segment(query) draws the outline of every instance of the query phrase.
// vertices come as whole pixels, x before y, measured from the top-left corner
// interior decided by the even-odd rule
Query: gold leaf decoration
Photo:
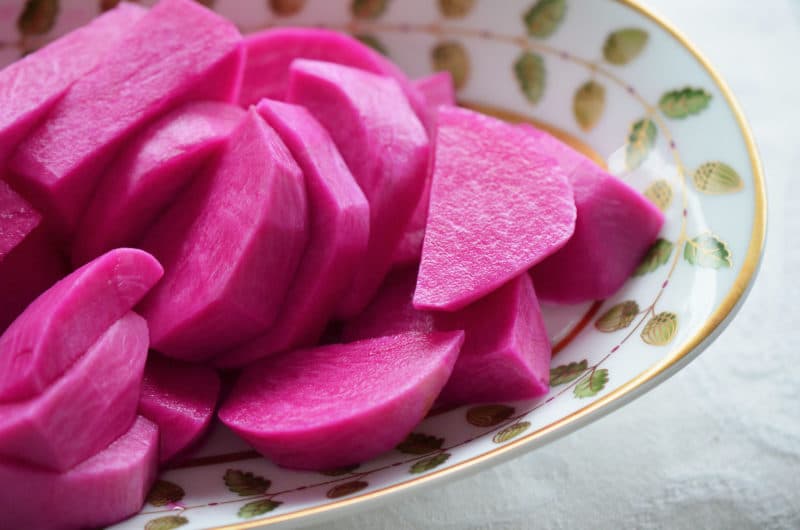
[[[17,27],[22,35],[41,35],[46,34],[51,31],[54,26],[60,10],[60,4],[58,0],[27,0],[21,13],[17,21]]]
[[[577,384],[573,391],[574,396],[578,398],[585,398],[592,397],[604,389],[609,379],[609,374],[607,369],[595,369],[586,377]]]
[[[529,35],[539,38],[546,38],[553,34],[560,25],[564,18],[566,10],[566,0],[540,0],[524,14],[523,19]]]
[[[603,47],[603,54],[607,62],[616,65],[624,65],[629,63],[641,53],[648,41],[648,34],[643,30],[635,28],[626,28],[611,33],[607,38]]]
[[[522,421],[513,424],[499,431],[492,439],[494,443],[503,443],[515,438],[527,430],[531,425],[531,423],[526,421]]]
[[[678,328],[678,318],[676,314],[671,312],[661,312],[650,319],[645,326],[641,333],[641,338],[648,344],[658,346],[662,346],[667,344],[673,340]]]
[[[588,361],[585,359],[579,362],[573,362],[550,369],[550,386],[556,386],[568,383],[576,379],[588,369]]]
[[[413,474],[417,474],[429,471],[439,466],[449,459],[450,455],[449,453],[442,453],[420,460],[415,463],[410,467],[409,472]]]
[[[440,11],[446,18],[462,18],[469,14],[475,4],[475,0],[438,0],[438,3]]]
[[[520,87],[527,100],[534,104],[538,103],[544,94],[546,74],[544,62],[541,56],[530,52],[524,52],[515,62],[513,67],[515,76]]]
[[[460,89],[465,85],[468,79],[470,71],[470,63],[468,53],[462,44],[456,41],[446,41],[438,44],[432,49],[432,66],[435,71],[449,71],[452,77],[455,88]]]
[[[499,424],[511,417],[515,413],[515,408],[505,405],[495,404],[489,405],[481,405],[472,407],[467,411],[466,416],[468,423],[478,427],[491,427]]]
[[[270,499],[261,499],[249,502],[244,505],[238,510],[237,515],[242,518],[250,518],[262,515],[271,511],[280,506],[283,502]]]
[[[168,516],[158,517],[147,522],[144,527],[144,530],[172,530],[188,523],[189,521],[186,517],[175,515],[170,515]]]
[[[580,127],[585,131],[589,131],[595,126],[602,116],[605,106],[606,92],[604,86],[592,80],[583,84],[576,92],[573,99],[573,114]]]
[[[700,88],[687,87],[682,89],[670,91],[664,94],[659,102],[659,107],[664,114],[669,118],[678,119],[684,118],[698,113],[707,107],[712,97],[711,94]]]
[[[653,121],[647,117],[632,124],[629,134],[626,149],[626,165],[629,170],[634,170],[641,166],[648,156],[655,144],[657,133],[657,129]]]
[[[614,305],[599,318],[595,323],[595,328],[603,332],[613,332],[628,327],[639,312],[639,306],[634,300],[629,300]]]
[[[672,203],[673,197],[673,191],[670,184],[666,180],[660,179],[650,184],[645,190],[644,193],[645,197],[647,198],[661,210],[666,211]]]
[[[368,483],[364,481],[353,481],[337,485],[329,489],[326,494],[326,497],[333,499],[353,494],[367,487]]]
[[[723,162],[715,161],[705,163],[696,169],[692,176],[693,183],[698,190],[704,193],[711,194],[725,194],[738,192],[744,188],[744,183],[739,174],[732,168]]]
[[[675,245],[672,242],[662,238],[658,238],[651,246],[642,260],[634,272],[634,276],[641,276],[653,271],[667,262]]]
[[[729,268],[733,265],[731,252],[726,243],[716,236],[710,233],[704,233],[686,242],[684,249],[684,259],[691,264],[703,267],[716,269],[725,268]]]
[[[351,7],[351,12],[356,18],[367,19],[374,19],[380,17],[385,12],[389,0],[353,0]]]
[[[305,6],[306,0],[269,0],[270,9],[276,14],[280,16],[289,16],[294,15],[302,11]]]
[[[183,488],[172,482],[160,479],[155,482],[147,496],[146,502],[154,506],[160,507],[163,506],[180,501],[185,495]]]

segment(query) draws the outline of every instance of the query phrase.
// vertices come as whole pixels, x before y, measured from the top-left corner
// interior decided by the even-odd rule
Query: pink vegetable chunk
[[[375,74],[392,78],[397,81],[421,120],[426,121],[428,114],[424,97],[396,65],[375,51],[351,36],[339,32],[323,29],[295,27],[272,29],[247,35],[244,40],[245,64],[239,103],[244,106],[255,104],[263,98],[286,100],[290,75],[290,66],[295,59],[305,59],[329,62],[359,69]]]
[[[203,365],[186,363],[162,357],[151,353],[146,364],[139,405],[139,413],[158,425],[160,436],[159,461],[163,463],[171,459],[199,440],[208,428],[213,417],[220,390],[220,378],[212,368]]]
[[[79,79],[54,107],[47,119],[20,144],[9,165],[16,186],[67,236],[71,236],[90,197],[99,175],[124,141],[148,122],[185,101],[201,99],[227,101],[236,100],[243,58],[241,36],[233,24],[190,0],[162,0],[146,14],[97,67]]]
[[[132,4],[124,3],[98,17],[88,24],[68,34],[45,47],[8,66],[0,71],[0,167],[4,166],[7,158],[25,135],[41,121],[75,81],[82,77],[99,63],[114,46],[128,33],[130,29],[147,11],[143,8]]]
[[[0,458],[0,482],[8,486],[0,489],[0,511],[3,515],[3,524],[10,528],[38,530],[68,530],[103,527],[117,522],[139,511],[156,477],[158,458],[158,429],[154,424],[140,416],[127,432],[106,448],[70,470],[60,473],[27,466],[13,460]]]
[[[263,99],[257,107],[260,114],[281,136],[304,173],[309,205],[309,241],[278,317],[268,332],[248,344],[219,356],[216,364],[227,367],[238,366],[273,353],[296,347],[313,345],[320,337],[337,302],[352,278],[353,271],[364,256],[369,236],[369,205],[330,137],[323,127],[302,107]]]
[[[158,262],[150,255],[140,250],[130,249],[116,249],[87,264],[61,280],[36,299],[14,322],[0,338],[0,373],[5,375],[0,379],[0,402],[24,400],[40,393],[66,371],[109,327],[132,309],[161,277],[164,271]]]
[[[337,315],[345,317],[357,314],[367,305],[391,266],[393,255],[422,192],[428,163],[429,143],[424,128],[412,111],[395,81],[343,66],[315,61],[297,60],[292,64],[288,100],[305,106],[328,130],[369,202],[370,210],[370,235],[366,255],[355,273],[350,288],[338,306]]]
[[[469,110],[444,106],[438,109],[437,138],[430,204],[414,305],[420,309],[457,310],[486,295],[561,248],[573,233],[576,214],[571,187],[556,162],[541,153],[528,133],[514,126]]]
[[[431,107],[437,107],[440,105],[455,105],[456,101],[455,90],[452,77],[449,71],[441,71],[412,81],[412,83],[424,97],[427,104]]]
[[[492,293],[457,312],[434,312],[414,310],[412,300],[416,279],[415,269],[404,269],[392,272],[380,292],[362,314],[346,323],[342,334],[343,340],[352,341],[413,331],[435,331],[464,330],[465,341],[450,378],[439,397],[439,403],[449,405],[528,399],[544,395],[548,390],[551,349],[532,282],[528,274],[523,273]]]
[[[450,374],[463,339],[462,332],[427,334],[413,333],[295,351],[260,361],[244,371],[219,413],[221,420],[276,464],[290,468],[323,470],[365,461],[395,447],[425,415]]]
[[[0,405],[0,455],[58,471],[65,471],[105,448],[129,429],[135,418],[149,339],[147,325],[144,319],[133,313],[129,313],[108,329],[66,372],[39,395],[28,400]]]
[[[211,157],[219,152],[232,131],[246,113],[232,104],[205,101],[189,103],[171,112],[151,125],[126,146],[112,165],[106,169],[86,213],[83,217],[73,244],[73,263],[81,264],[113,248],[136,245],[151,224]]]
[[[632,273],[658,235],[664,222],[663,213],[642,195],[618,178],[611,175],[595,163],[543,131],[527,126],[526,130],[540,143],[540,150],[553,156],[566,171],[573,188],[577,214],[575,232],[564,247],[534,267],[531,271],[538,294],[545,300],[561,303],[576,303],[607,298],[619,290]]]
[[[5,182],[0,180],[0,301],[0,335],[33,300],[67,273],[65,260],[51,241],[41,222],[41,215],[9,187]]]
[[[251,109],[233,133],[218,162],[201,175],[148,232],[141,245],[162,261],[166,270],[164,279],[141,304],[140,311],[150,325],[152,347],[164,355],[183,360],[200,361],[245,342],[264,332],[274,322],[305,246],[307,236],[306,203],[302,173],[277,134]]]

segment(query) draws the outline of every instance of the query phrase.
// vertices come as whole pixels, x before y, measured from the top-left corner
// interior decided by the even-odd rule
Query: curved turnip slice
[[[39,395],[28,400],[0,405],[0,455],[59,471],[68,469],[108,446],[114,440],[128,430],[135,418],[145,361],[149,342],[147,325],[144,319],[133,313],[128,313],[108,329],[66,372]]]
[[[23,400],[38,394],[61,375],[115,322],[132,309],[162,276],[164,270],[152,256],[140,250],[130,249],[116,249],[87,264],[61,280],[36,299],[14,322],[0,338],[0,373],[5,374],[0,380],[0,402]]]
[[[370,210],[370,234],[367,252],[361,264],[356,270],[349,291],[339,304],[336,314],[343,317],[355,315],[363,309],[377,290],[390,267],[395,249],[419,200],[428,167],[429,144],[426,132],[413,112],[395,81],[351,68],[317,61],[298,60],[292,63],[289,86],[289,101],[304,105],[328,130],[369,202]]]
[[[0,490],[0,511],[3,515],[3,524],[10,528],[60,530],[103,527],[119,521],[139,511],[156,477],[158,460],[158,428],[146,418],[138,417],[127,432],[106,448],[70,470],[60,473],[27,466],[9,459],[0,459],[0,483],[7,485]]]
[[[72,247],[73,263],[81,264],[113,248],[136,245],[151,224],[211,157],[219,152],[232,131],[246,113],[234,105],[218,102],[191,102],[173,111],[151,125],[124,148],[112,165],[106,170],[82,219]]]
[[[33,300],[67,273],[65,260],[51,241],[41,222],[41,215],[21,197],[10,188],[4,181],[0,180],[0,301],[0,335]]]
[[[497,290],[459,311],[453,312],[432,312],[415,310],[412,301],[416,278],[414,268],[394,271],[387,279],[382,289],[362,314],[346,323],[342,335],[344,340],[357,340],[412,331],[429,331],[464,330],[465,341],[450,378],[439,397],[439,402],[450,405],[535,398],[548,392],[549,370],[551,348],[531,279],[528,274],[523,273]]]
[[[49,45],[0,70],[0,167],[5,165],[6,159],[28,132],[40,122],[65,93],[73,83],[95,67],[115,46],[146,13],[146,9],[129,3],[124,3],[98,17],[88,24],[60,38]]]
[[[277,28],[251,34],[244,37],[245,64],[239,103],[244,106],[255,104],[263,98],[283,100],[287,97],[291,63],[296,59],[307,59],[344,65],[375,74],[396,79],[421,121],[426,122],[428,114],[425,99],[400,68],[377,52],[351,36],[331,30],[312,28]]]
[[[531,269],[537,292],[542,299],[560,303],[577,303],[589,300],[602,300],[614,294],[632,274],[663,226],[664,217],[661,211],[643,196],[620,179],[609,174],[595,163],[545,132],[526,126],[526,130],[538,141],[542,152],[554,157],[566,171],[573,188],[577,214],[575,232],[564,247]]]
[[[238,366],[279,351],[314,344],[322,333],[335,305],[352,278],[353,272],[366,251],[369,234],[369,207],[366,199],[325,129],[302,107],[264,99],[258,106],[258,111],[283,139],[304,173],[309,205],[309,241],[281,310],[278,318],[267,333],[244,346],[218,356],[216,364],[227,367]]]
[[[434,108],[440,105],[455,105],[456,101],[455,90],[452,77],[449,71],[441,71],[412,81],[412,83],[419,91],[423,96],[428,106]]]
[[[421,262],[414,303],[419,309],[457,310],[491,292],[561,248],[573,232],[576,216],[571,187],[556,162],[540,153],[528,133],[514,126],[475,112],[454,107],[441,106],[438,110],[437,135],[431,196]]]
[[[163,464],[190,446],[202,436],[209,426],[214,413],[220,389],[220,379],[215,370],[204,365],[187,363],[161,357],[151,352],[146,364],[139,405],[139,413],[158,425],[160,436],[159,460]]]
[[[274,322],[306,243],[306,203],[302,172],[277,135],[252,108],[230,137],[218,163],[208,168],[151,228],[141,245],[163,261],[166,272],[163,280],[145,299],[138,309],[149,322],[152,348],[170,357],[195,361],[203,360],[258,336]]]
[[[323,470],[360,462],[374,457],[396,446],[426,414],[450,374],[463,339],[463,332],[429,334],[413,333],[295,351],[260,361],[245,370],[219,413],[221,420],[276,464],[290,468]]]
[[[9,164],[15,185],[68,236],[72,235],[100,174],[125,139],[155,118],[185,101],[202,99],[228,101],[236,100],[243,58],[241,36],[233,24],[191,0],[162,0],[146,14],[97,67],[79,79],[53,108],[46,120],[20,143]]]

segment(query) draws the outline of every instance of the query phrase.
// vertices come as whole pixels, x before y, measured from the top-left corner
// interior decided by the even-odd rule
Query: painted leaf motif
[[[657,134],[657,130],[653,121],[647,117],[634,123],[631,127],[626,148],[626,165],[629,170],[635,170],[644,162],[655,144]]]
[[[423,473],[431,470],[439,466],[449,459],[450,455],[449,453],[442,453],[420,460],[415,463],[410,467],[409,472],[415,474]]]
[[[639,312],[639,306],[634,300],[629,300],[617,304],[613,306],[600,317],[595,323],[595,328],[603,332],[613,332],[628,327]]]
[[[103,12],[114,8],[119,4],[121,0],[100,0],[100,11]]]
[[[699,191],[710,194],[722,194],[738,192],[744,188],[744,183],[739,174],[732,168],[723,162],[715,161],[705,163],[696,169],[692,177],[694,185]]]
[[[604,86],[592,80],[590,80],[582,85],[576,92],[573,99],[573,114],[580,127],[585,131],[589,131],[597,124],[603,113],[605,106],[606,91]]]
[[[279,16],[287,16],[294,15],[302,11],[305,6],[306,0],[269,0],[269,4],[272,11]]]
[[[499,431],[492,439],[494,443],[504,443],[520,435],[530,427],[531,423],[526,421],[522,421],[513,424]]]
[[[515,413],[515,408],[505,405],[495,404],[489,405],[481,405],[472,407],[467,411],[466,416],[468,423],[478,427],[491,427],[499,424],[511,417]]]
[[[574,396],[578,398],[585,398],[592,397],[604,389],[609,379],[608,369],[595,369],[585,378],[576,385],[573,391]]]
[[[633,276],[641,276],[653,271],[664,264],[668,261],[674,247],[672,242],[662,238],[658,238],[649,249],[647,253],[635,270]]]
[[[154,484],[147,497],[146,502],[154,506],[163,506],[180,501],[185,496],[185,492],[182,487],[172,482],[158,479]]]
[[[684,118],[691,115],[697,114],[707,107],[712,97],[711,94],[700,88],[686,87],[682,89],[669,91],[662,96],[659,102],[659,108],[667,117],[677,119]]]
[[[60,10],[59,0],[27,0],[22,12],[17,21],[17,27],[22,35],[40,35],[48,33],[54,26]]]
[[[351,8],[352,13],[356,18],[369,19],[375,19],[382,15],[386,10],[389,0],[353,0]]]
[[[449,71],[452,76],[454,85],[456,89],[462,88],[466,83],[468,79],[470,71],[470,63],[468,54],[463,45],[455,41],[447,41],[437,44],[432,51],[432,66],[435,71]]]
[[[553,34],[560,25],[564,18],[566,11],[566,0],[540,0],[524,14],[524,22],[529,35],[539,38],[546,38]]]
[[[367,34],[358,34],[353,36],[361,42],[384,56],[388,56],[389,54],[387,49],[375,36]]]
[[[645,190],[644,193],[645,197],[647,198],[661,210],[666,211],[672,203],[673,193],[671,186],[666,180],[660,179],[650,184]]]
[[[626,28],[610,33],[603,46],[603,54],[605,59],[610,63],[616,65],[624,65],[629,63],[641,53],[648,41],[648,34],[643,30],[636,28]]]
[[[550,369],[550,386],[556,386],[568,383],[576,379],[588,369],[588,361],[585,359],[579,362],[572,362],[568,364],[558,366]]]
[[[649,320],[645,326],[641,334],[641,338],[648,344],[658,346],[662,346],[668,344],[674,337],[678,328],[678,318],[676,314],[671,312],[661,312]]]
[[[359,467],[359,464],[352,464],[354,465],[345,466],[329,470],[321,471],[321,474],[328,476],[339,476],[351,473]]]
[[[144,527],[145,530],[171,530],[187,524],[189,521],[186,517],[175,515],[170,515],[153,519],[147,522]]]
[[[259,476],[255,475],[251,472],[245,472],[240,470],[228,469],[224,476],[224,482],[230,491],[241,496],[248,496],[262,494],[266,492],[271,485],[270,481]]]
[[[443,16],[450,18],[464,18],[473,8],[476,0],[439,0],[438,2],[439,8]]]
[[[404,453],[420,455],[429,453],[434,451],[440,449],[445,439],[422,433],[410,433],[404,441],[397,446],[397,450]]]
[[[726,243],[716,236],[710,233],[704,233],[686,242],[684,249],[684,259],[691,264],[714,269],[729,268],[733,266],[731,253]]]
[[[544,62],[541,56],[530,52],[525,52],[518,58],[514,64],[514,73],[518,83],[525,96],[531,103],[535,104],[540,101],[544,93],[546,74]]]
[[[353,494],[367,487],[368,483],[364,481],[353,481],[337,485],[328,490],[326,494],[327,497],[333,499]]]
[[[269,499],[261,499],[259,500],[249,502],[240,508],[237,514],[240,518],[250,518],[262,515],[273,510],[282,504],[282,502]]]

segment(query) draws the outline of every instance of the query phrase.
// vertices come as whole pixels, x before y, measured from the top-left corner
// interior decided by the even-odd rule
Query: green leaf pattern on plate
[[[479,427],[491,427],[499,424],[511,417],[516,410],[512,407],[507,405],[495,404],[489,405],[480,405],[472,407],[467,411],[466,416],[467,421],[472,425]]]
[[[172,482],[160,479],[155,482],[147,496],[146,502],[154,506],[160,507],[180,501],[185,496],[185,492],[182,487]]]
[[[450,18],[462,18],[468,15],[475,5],[475,0],[438,0],[439,9],[443,16]]]
[[[657,133],[657,129],[655,124],[650,118],[644,118],[633,123],[628,136],[628,140],[626,148],[626,167],[630,170],[634,170],[641,166],[648,156],[655,144]]]
[[[538,103],[544,94],[546,74],[544,62],[541,56],[530,52],[524,52],[515,62],[513,68],[514,74],[520,88],[528,101],[534,104]]]
[[[445,41],[437,44],[433,49],[431,55],[433,69],[436,71],[449,71],[452,77],[455,89],[461,89],[466,83],[468,79],[470,70],[470,63],[468,53],[462,44],[456,41]]]
[[[351,495],[367,487],[368,483],[364,481],[352,481],[337,485],[329,489],[326,493],[326,497],[333,499]]]
[[[671,312],[661,312],[650,319],[645,326],[641,334],[643,341],[650,345],[661,346],[665,345],[672,341],[678,329],[678,318],[676,314]]]
[[[144,527],[144,530],[172,530],[188,523],[189,521],[186,517],[178,515],[170,515],[168,516],[158,517],[147,522]]]
[[[279,16],[290,16],[301,12],[305,5],[306,0],[269,0],[269,4],[272,11]]]
[[[591,373],[579,382],[575,387],[573,391],[574,396],[578,398],[586,398],[595,396],[602,390],[604,389],[609,379],[608,369],[594,369]]]
[[[721,194],[734,193],[743,189],[744,185],[743,181],[738,173],[728,165],[722,162],[715,161],[705,163],[698,167],[693,173],[692,178],[695,188],[699,191],[709,194]]]
[[[241,496],[249,496],[263,494],[269,489],[271,482],[268,480],[256,475],[251,472],[245,472],[240,470],[228,469],[224,476],[224,482],[230,491]]]
[[[353,0],[351,7],[351,11],[354,17],[364,19],[374,19],[380,17],[385,12],[389,0]]]
[[[697,114],[707,107],[710,101],[712,96],[707,92],[701,88],[686,87],[682,89],[669,91],[662,96],[659,102],[659,108],[668,118],[678,119]]]
[[[388,50],[382,43],[378,38],[373,35],[369,34],[357,34],[353,36],[362,43],[376,51],[384,56],[388,56],[389,54]]]
[[[442,453],[417,461],[410,467],[409,472],[412,474],[420,474],[431,470],[439,466],[448,460],[452,456],[448,453]]]
[[[422,433],[412,433],[407,436],[407,438],[397,446],[397,450],[403,453],[420,455],[429,453],[437,450],[441,448],[445,438],[440,438]]]
[[[48,33],[54,26],[60,10],[60,4],[59,0],[27,0],[23,9],[17,21],[17,27],[22,35],[42,35]]]
[[[531,423],[527,421],[520,421],[522,422],[517,422],[503,429],[493,436],[493,442],[500,444],[517,437],[528,429],[531,425]]]
[[[645,256],[637,267],[634,272],[634,276],[641,276],[653,271],[659,267],[667,263],[674,247],[674,243],[663,238],[658,238],[651,246]]]
[[[613,332],[628,327],[639,312],[639,306],[634,300],[628,300],[614,305],[601,316],[595,323],[595,328],[602,332]]]
[[[583,84],[576,92],[573,98],[573,114],[580,127],[585,131],[589,131],[595,126],[602,116],[605,106],[606,91],[604,86],[594,80],[590,80]]]
[[[262,515],[275,509],[282,504],[282,502],[269,499],[261,499],[246,503],[238,510],[237,515],[241,518],[250,518]]]
[[[578,362],[573,362],[555,367],[550,369],[550,386],[556,386],[568,383],[576,379],[588,369],[588,361],[585,359]]]
[[[732,256],[727,244],[714,234],[709,232],[700,235],[686,242],[684,249],[684,259],[692,265],[716,269],[733,267]]]
[[[538,38],[546,38],[553,34],[560,25],[564,18],[566,11],[566,0],[540,0],[525,12],[523,19],[529,35]]]
[[[637,57],[643,50],[648,40],[648,34],[643,30],[636,28],[626,28],[612,32],[607,38],[603,47],[603,57],[610,63],[616,65],[624,65],[629,63]]]
[[[658,179],[650,184],[644,191],[644,196],[647,198],[661,210],[666,211],[672,203],[673,197],[673,193],[671,185],[666,180]]]

